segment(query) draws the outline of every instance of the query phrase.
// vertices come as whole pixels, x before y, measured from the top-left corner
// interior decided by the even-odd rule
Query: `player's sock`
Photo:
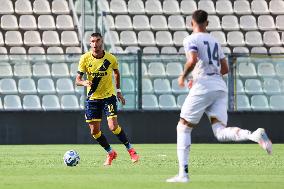
[[[129,141],[128,138],[122,128],[118,125],[117,130],[116,128],[113,132],[112,130],[113,134],[115,134],[117,136],[120,141],[124,144],[127,149],[128,150],[132,148],[132,146]]]
[[[251,131],[242,129],[237,127],[226,127],[221,123],[220,122],[213,124],[212,127],[215,137],[220,141],[242,141],[249,140],[249,137],[251,133]]]
[[[177,128],[177,152],[179,164],[179,174],[180,176],[184,176],[188,175],[188,168],[189,154],[191,142],[191,134],[192,128],[189,127],[180,123],[178,123]]]
[[[103,133],[100,131],[100,132],[94,135],[93,136],[100,145],[109,153],[113,150],[112,149]]]

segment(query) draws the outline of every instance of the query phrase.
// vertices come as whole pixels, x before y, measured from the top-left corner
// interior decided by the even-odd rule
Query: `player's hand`
[[[185,79],[182,75],[178,77],[178,85],[183,88],[185,85],[184,81]]]
[[[92,83],[92,82],[88,80],[84,80],[86,81],[83,81],[82,85],[83,83],[83,86],[87,87],[91,87]]]
[[[122,105],[125,105],[125,100],[121,92],[117,92],[117,97],[120,103],[121,101]]]

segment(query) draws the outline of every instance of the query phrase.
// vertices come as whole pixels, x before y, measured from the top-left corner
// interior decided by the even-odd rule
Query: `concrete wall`
[[[65,112],[61,111],[59,112],[0,112],[0,144],[43,144],[90,143],[95,143],[89,133],[89,129],[84,120],[84,112]],[[119,112],[119,123],[125,130],[133,143],[176,143],[176,125],[179,118],[179,111],[160,111],[156,112],[142,111],[133,111],[129,112]],[[284,112],[256,112],[236,113],[229,113],[229,125],[254,130],[260,126],[266,129],[273,142],[280,143],[284,143]],[[204,116],[199,124],[192,134],[192,141],[198,143],[217,142],[213,135],[210,125],[206,116]],[[107,128],[105,119],[102,124],[102,129],[105,134],[111,143],[118,143],[117,139]]]

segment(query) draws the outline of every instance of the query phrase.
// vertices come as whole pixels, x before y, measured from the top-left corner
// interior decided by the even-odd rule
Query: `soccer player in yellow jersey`
[[[123,129],[119,126],[117,118],[117,98],[124,106],[125,100],[121,92],[120,85],[120,74],[118,68],[118,63],[116,57],[103,49],[103,36],[99,33],[93,33],[90,37],[90,42],[91,50],[81,56],[78,68],[78,73],[76,79],[76,85],[87,87],[87,96],[85,108],[85,117],[90,129],[91,134],[96,140],[108,153],[107,158],[104,165],[111,165],[112,161],[117,158],[117,153],[111,147],[106,138],[100,129],[101,120],[103,110],[107,118],[109,128],[125,146],[130,155],[132,162],[138,162],[139,157],[135,150],[130,143]],[[87,79],[83,81],[83,75],[86,73]],[[116,91],[113,82],[113,74],[115,79]]]

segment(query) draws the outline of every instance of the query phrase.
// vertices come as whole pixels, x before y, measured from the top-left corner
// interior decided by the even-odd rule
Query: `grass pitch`
[[[252,189],[279,189],[284,187],[284,144],[277,144],[273,146],[273,155],[269,156],[256,144],[192,144],[189,168],[191,183],[166,183],[165,179],[174,175],[177,173],[177,165],[176,148],[175,144],[137,144],[135,147],[142,158],[138,164],[132,164],[128,154],[122,145],[111,145],[118,153],[118,159],[116,159],[111,167],[105,167],[102,165],[105,159],[105,153],[99,145],[0,145],[0,189],[65,189],[69,188],[80,189],[167,189],[181,188],[200,189],[229,189],[233,188]],[[81,160],[78,166],[74,167],[66,167],[63,163],[62,157],[65,152],[70,149],[74,149],[79,152]]]

